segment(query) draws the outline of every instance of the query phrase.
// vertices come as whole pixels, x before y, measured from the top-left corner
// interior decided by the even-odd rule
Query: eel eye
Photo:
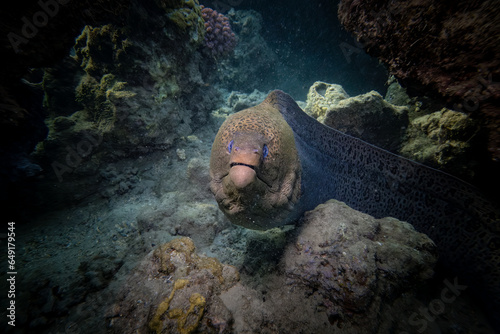
[[[232,140],[231,140],[228,145],[228,152],[231,153],[233,146],[234,141]]]
[[[268,148],[266,144],[264,144],[263,149],[263,154],[262,152],[263,158],[266,158],[269,152]]]

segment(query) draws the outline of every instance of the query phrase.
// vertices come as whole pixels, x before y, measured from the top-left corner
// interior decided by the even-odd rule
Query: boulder
[[[397,154],[402,144],[408,124],[408,108],[404,106],[397,106],[385,101],[381,95],[375,91],[353,97],[349,97],[341,86],[317,81],[310,89],[307,98],[306,112],[321,122],[346,134],[356,137]]]

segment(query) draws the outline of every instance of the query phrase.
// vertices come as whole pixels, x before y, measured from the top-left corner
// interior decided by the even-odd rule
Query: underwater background
[[[1,4],[0,196],[2,207],[0,236],[2,328],[8,333],[498,333],[499,296],[491,296],[491,303],[453,272],[440,268],[438,250],[430,238],[395,217],[376,219],[333,199],[304,215],[296,225],[256,232],[231,224],[218,207],[210,190],[209,159],[215,135],[227,116],[258,104],[275,88],[290,94],[307,114],[325,124],[391,152],[458,177],[478,188],[498,207],[500,179],[500,8],[495,1],[361,1],[165,0],[94,1],[44,0]],[[498,269],[500,241],[497,217],[489,235],[476,238],[497,255],[491,266]]]

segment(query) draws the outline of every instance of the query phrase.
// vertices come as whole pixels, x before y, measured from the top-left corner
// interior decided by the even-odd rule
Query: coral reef
[[[201,14],[201,9],[198,0],[155,0],[156,4],[166,12],[169,19],[182,33],[187,33],[191,42],[197,45],[202,42],[205,32],[204,23]]]
[[[85,26],[81,34],[76,40],[74,47],[75,51],[75,59],[79,62],[82,69],[90,76],[101,76],[107,73],[119,74],[126,70],[130,70],[128,67],[132,65],[131,57],[127,57],[127,52],[131,52],[132,43],[119,28],[111,24],[98,27]]]
[[[73,183],[80,175],[85,175],[89,185],[83,186],[84,180],[80,178],[78,189],[88,189],[80,198],[98,194],[108,199],[112,193],[123,194],[133,188],[133,183],[119,181],[118,186],[97,171],[106,169],[108,164],[128,156],[172,149],[176,140],[190,135],[193,130],[206,124],[208,112],[218,100],[218,93],[211,87],[206,85],[201,70],[204,60],[197,48],[203,43],[204,27],[198,1],[159,1],[150,3],[146,6],[133,1],[130,10],[140,13],[135,20],[96,26],[85,26],[74,45],[74,55],[68,54],[63,62],[52,68],[47,68],[42,87],[45,91],[44,107],[49,111],[49,117],[45,121],[49,129],[49,136],[38,145],[34,156],[44,171],[44,183],[59,182],[58,189],[53,195],[58,199],[49,204],[40,199],[40,205],[59,205],[74,198]],[[153,34],[162,38],[149,38]],[[96,139],[89,142],[88,137]]]
[[[3,60],[0,66],[0,95],[3,102],[0,108],[1,121],[0,123],[2,164],[1,181],[2,189],[9,189],[11,196],[4,198],[4,193],[0,195],[1,201],[23,202],[16,194],[23,186],[11,187],[10,182],[25,173],[18,162],[20,156],[28,159],[36,144],[47,136],[47,129],[44,124],[44,120],[46,109],[50,113],[59,108],[51,107],[43,110],[41,106],[44,96],[41,83],[42,77],[39,69],[54,66],[66,57],[78,34],[86,24],[100,25],[104,22],[115,23],[126,21],[131,1],[100,0],[91,2],[87,1],[69,2],[20,0],[14,3],[5,3],[0,13],[2,25],[0,29],[0,51]],[[56,98],[64,95],[55,93],[53,89],[48,104],[56,102],[63,109],[73,109],[75,102]],[[68,81],[62,80],[61,84],[51,86],[56,89],[64,90]],[[24,175],[24,186],[30,187],[30,180]],[[23,210],[13,210],[12,215],[16,218]],[[66,80],[72,80],[72,76],[67,73]],[[18,205],[6,205],[14,209]],[[37,201],[29,198],[30,203]],[[28,198],[25,193],[20,196]]]
[[[500,58],[493,55],[500,54],[500,9],[495,1],[469,2],[464,0],[451,4],[434,0],[416,1],[362,1],[347,0],[340,3],[338,12],[341,23],[363,43],[368,53],[377,57],[388,65],[391,73],[401,80],[414,92],[439,94],[448,100],[453,104],[453,109],[480,117],[483,126],[489,130],[488,148],[493,159],[500,159],[500,90],[497,81],[500,71]]]
[[[232,32],[228,17],[212,9],[202,5],[200,6],[205,28],[206,29],[204,43],[204,51],[214,58],[225,56],[232,52],[237,42],[235,34]]]
[[[96,125],[101,132],[107,132],[116,123],[116,106],[120,104],[120,99],[131,99],[137,94],[123,89],[126,87],[126,82],[117,81],[113,74],[106,74],[101,77],[100,83],[93,77],[88,75],[83,77],[80,83],[75,90],[75,98],[84,108],[86,114],[85,118]]]
[[[324,124],[383,148],[392,152],[398,152],[401,146],[408,123],[408,107],[396,106],[386,102],[378,92],[372,91],[371,92],[342,100],[336,105],[329,109],[324,120]]]
[[[390,85],[385,99],[374,91],[350,98],[340,85],[317,82],[310,87],[305,111],[326,125],[400,155],[454,175],[487,190],[488,182],[494,182],[499,178],[491,174],[485,152],[477,148],[485,145],[479,121],[463,113],[444,108],[438,100],[426,97],[409,97],[405,89],[391,78]]]
[[[406,134],[406,138],[399,152],[403,156],[435,168],[443,170],[484,189],[487,193],[492,185],[499,182],[485,148],[487,140],[480,121],[463,113],[446,108],[437,100],[427,97],[409,97],[406,91],[395,79],[391,78],[389,87],[385,99],[393,104],[406,106],[409,110],[408,115],[410,121]]]

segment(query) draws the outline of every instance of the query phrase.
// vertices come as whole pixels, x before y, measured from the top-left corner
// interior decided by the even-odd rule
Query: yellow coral
[[[132,92],[123,90],[127,83],[125,82],[117,81],[113,74],[106,74],[101,77],[100,81],[89,75],[84,76],[76,90],[76,100],[83,104],[87,113],[87,120],[96,124],[99,129],[103,132],[109,131],[113,126],[116,119],[116,109],[115,105],[121,100],[134,97],[136,94]]]
[[[214,276],[218,278],[221,285],[224,281],[222,274],[223,267],[220,262],[216,259],[211,257],[200,257],[197,262],[196,264],[198,269],[207,269],[211,271]]]
[[[185,262],[192,262],[191,257],[195,250],[195,246],[193,242],[190,238],[184,237],[180,237],[182,238],[175,239],[167,243],[162,245],[154,251],[153,255],[159,262],[160,266],[159,271],[165,274],[170,274],[175,271],[176,268],[171,258],[172,254],[182,254],[185,258]]]
[[[222,264],[216,258],[198,256],[195,252],[195,246],[192,240],[186,236],[173,240],[157,248],[153,253],[153,257],[158,266],[158,271],[163,275],[171,275],[185,277],[192,270],[207,269],[217,278],[221,284],[224,283]],[[190,307],[186,310],[181,308],[169,308],[177,290],[186,287],[189,281],[185,279],[179,279],[174,282],[174,286],[170,296],[160,303],[156,312],[149,324],[150,329],[158,334],[162,333],[165,329],[164,321],[167,319],[176,320],[178,333],[187,334],[191,333],[198,327],[204,312],[206,304],[206,300],[200,293],[193,293],[189,298]]]
[[[205,298],[200,293],[194,293],[189,297],[190,307],[186,312],[179,308],[173,309],[168,312],[167,317],[169,319],[177,319],[177,328],[180,334],[190,334],[197,328],[203,315],[206,302]],[[177,290],[185,288],[189,282],[187,279],[180,279],[175,281],[173,290],[167,298],[160,303],[154,316],[149,324],[150,329],[159,334],[163,331],[163,326],[162,317],[168,310]],[[194,315],[196,318],[190,325],[186,326],[189,315]]]
[[[206,300],[201,294],[197,293],[193,293],[189,298],[190,306],[187,313],[180,309],[173,309],[169,314],[169,318],[172,319],[177,318],[178,329],[179,333],[184,334],[188,334],[193,332],[197,328],[202,317],[204,312],[204,308],[206,304]],[[196,319],[192,323],[186,327],[186,323],[190,315],[196,316]]]

